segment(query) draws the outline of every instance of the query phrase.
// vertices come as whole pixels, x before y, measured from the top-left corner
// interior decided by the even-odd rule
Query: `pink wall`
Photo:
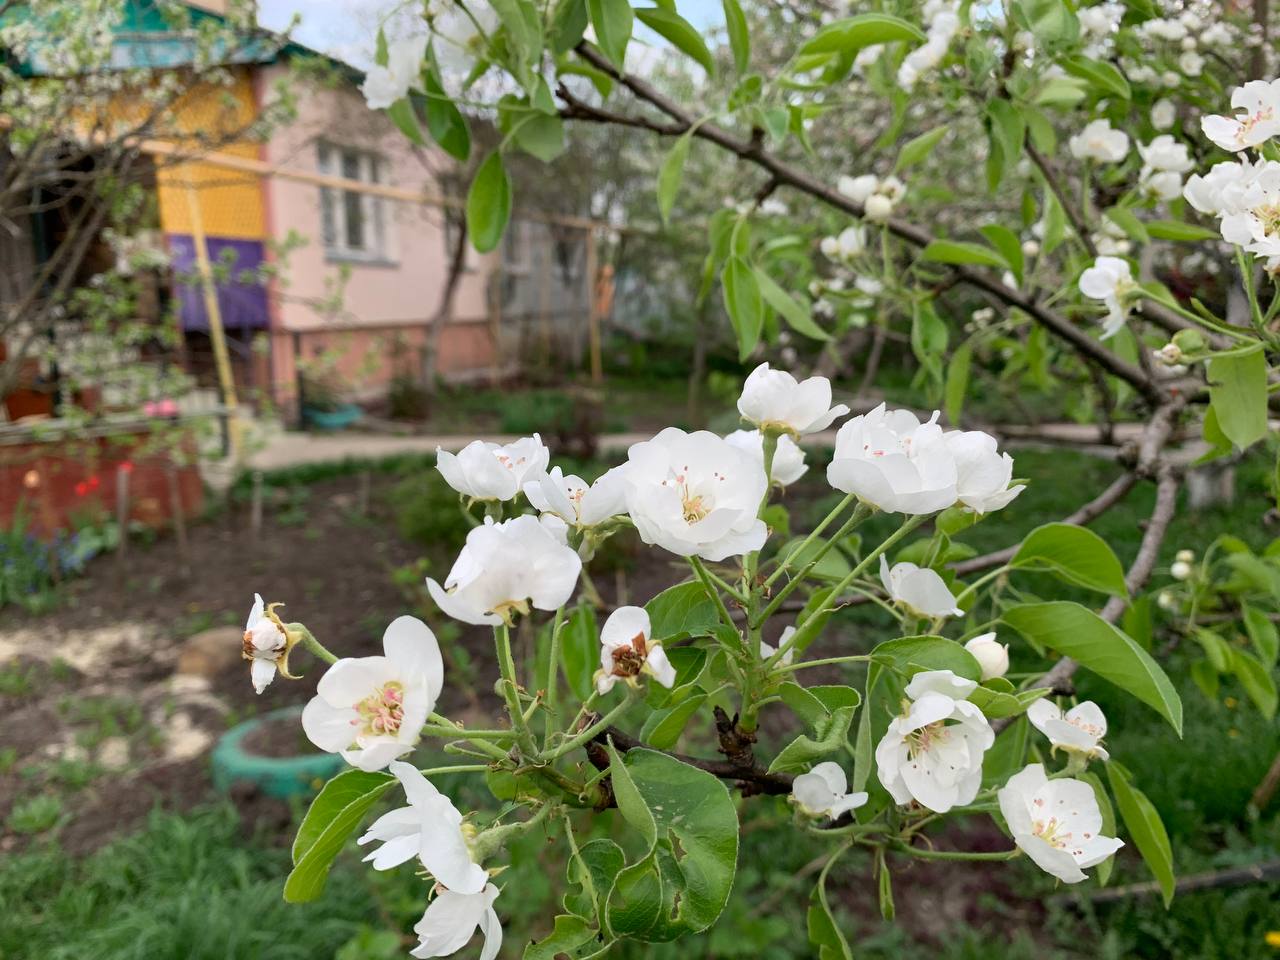
[[[320,187],[275,176],[265,186],[268,228],[276,244],[297,233],[306,243],[284,254],[272,299],[272,374],[278,403],[290,407],[295,385],[295,342],[305,358],[326,346],[343,350],[341,367],[362,399],[378,394],[392,375],[393,336],[398,330],[412,349],[404,363],[414,364],[428,322],[438,308],[448,268],[443,211],[437,207],[383,199],[386,262],[366,263],[327,256],[322,237]],[[401,188],[441,194],[435,174],[450,170],[453,162],[439,150],[416,148],[381,114],[368,110],[358,90],[347,84],[332,88],[294,79],[298,117],[292,124],[277,130],[262,150],[263,159],[272,164],[320,173],[317,141],[373,152],[382,159],[382,182]],[[469,252],[468,267],[455,298],[454,322],[441,333],[439,371],[446,377],[488,367],[492,357],[485,292],[486,275],[495,259]],[[269,100],[273,83],[285,74],[284,66],[265,67],[259,78],[260,97]],[[371,367],[370,352],[382,360]]]

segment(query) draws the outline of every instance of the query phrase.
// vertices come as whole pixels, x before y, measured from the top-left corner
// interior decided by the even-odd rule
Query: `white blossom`
[[[524,481],[523,489],[531,505],[543,514],[549,513],[576,527],[594,527],[625,513],[626,488],[621,468],[612,468],[590,485],[576,475],[564,475],[558,466],[551,468],[550,472]]]
[[[1201,126],[1205,135],[1222,149],[1234,152],[1258,146],[1280,132],[1280,79],[1269,81],[1255,80],[1235,89],[1231,98],[1231,105],[1235,112],[1234,116],[1213,115],[1202,117]]]
[[[1128,298],[1138,289],[1132,277],[1129,264],[1126,260],[1109,256],[1098,256],[1093,266],[1083,271],[1079,280],[1079,289],[1087,297],[1103,301],[1109,311],[1103,327],[1103,340],[1113,336],[1124,326],[1128,313]]]
[[[546,471],[551,455],[538,434],[504,445],[477,440],[467,445],[456,455],[437,447],[437,468],[449,485],[458,492],[475,500],[509,501],[519,494],[525,481],[538,477]]]
[[[581,570],[581,560],[556,532],[533,516],[525,514],[498,524],[490,518],[470,531],[443,587],[430,577],[426,582],[431,597],[446,615],[467,623],[496,625],[504,622],[511,623],[515,614],[527,614],[530,607],[552,612],[566,603],[572,595]]]
[[[875,192],[880,179],[874,174],[864,174],[856,177],[843,175],[838,178],[837,185],[838,192],[857,203],[862,204]]]
[[[777,663],[784,666],[792,664],[796,652],[794,646],[789,644],[796,631],[796,626],[788,625],[783,631],[779,638],[777,648],[762,640],[760,644],[760,654],[762,660],[767,661],[773,657],[780,648],[785,650]]]
[[[256,694],[261,694],[275,677],[278,670],[288,677],[288,654],[291,646],[288,635],[273,609],[268,609],[260,595],[255,593],[255,601],[247,618],[243,636],[243,658],[250,661],[251,681]]]
[[[682,556],[698,556],[713,562],[759,550],[767,536],[767,528],[757,515],[768,485],[761,461],[707,430],[688,433],[677,428],[666,428],[652,439],[631,446],[626,474],[628,511],[643,542],[660,546]]]
[[[1184,173],[1190,170],[1193,164],[1186,145],[1169,134],[1160,134],[1147,144],[1138,144],[1138,150],[1144,162],[1144,170]]]
[[[1166,98],[1161,98],[1152,105],[1150,116],[1153,127],[1158,130],[1162,131],[1170,129],[1176,121],[1176,108],[1173,102]]]
[[[829,484],[843,492],[856,494],[860,499],[885,511],[912,514],[927,514],[950,507],[957,499],[957,470],[954,456],[947,447],[936,411],[928,422],[922,424],[914,414],[905,410],[888,411],[883,402],[869,413],[850,419],[838,430],[833,458],[827,473]]]
[[[441,793],[411,764],[395,760],[389,770],[401,783],[409,805],[391,811],[378,818],[358,841],[361,846],[376,841],[382,844],[364,858],[377,870],[391,869],[416,857],[440,884],[457,894],[475,894],[484,890],[488,879],[487,871],[473,861],[468,840],[469,827],[464,827],[462,816],[448,797]]]
[[[865,226],[854,225],[845,229],[836,237],[827,236],[820,242],[820,250],[827,259],[840,264],[847,265],[865,252],[867,247]]]
[[[793,782],[791,797],[804,813],[813,817],[828,817],[834,820],[847,812],[862,806],[868,801],[868,794],[864,792],[849,793],[846,773],[838,763],[828,761],[815,765],[809,772],[796,776]]]
[[[387,44],[388,61],[385,66],[374,65],[369,67],[360,89],[370,109],[384,109],[407,96],[411,88],[416,88],[426,51],[428,38],[425,34],[397,39]]]
[[[792,484],[808,471],[803,450],[788,436],[784,434],[778,437],[770,475],[772,482],[785,486]],[[725,440],[731,445],[758,458],[763,467],[763,435],[757,430],[739,430],[726,435]]]
[[[910,702],[905,712],[891,721],[875,752],[878,778],[899,805],[915,801],[939,814],[972,802],[981,787],[983,755],[994,741],[994,733],[980,708],[964,699],[977,685],[947,671],[930,671],[915,675],[905,689]]]
[[[1002,677],[1007,673],[1009,666],[1008,645],[997,642],[996,632],[988,632],[973,638],[965,644],[965,648],[978,662],[981,668],[981,677],[983,681]]]
[[[1170,575],[1177,580],[1184,581],[1190,578],[1193,572],[1192,564],[1181,561],[1175,561],[1170,568]]]
[[[601,629],[601,669],[595,674],[595,688],[600,695],[607,694],[620,679],[634,686],[641,672],[650,675],[666,688],[672,687],[675,681],[676,673],[660,643],[653,642],[650,616],[644,608],[635,606],[620,606],[612,612]]]
[[[1222,199],[1226,205],[1221,213],[1221,233],[1226,241],[1242,247],[1260,257],[1280,256],[1280,161],[1262,161],[1251,169],[1248,179],[1242,190],[1237,186],[1223,192]]]
[[[885,555],[880,555],[880,578],[883,586],[893,602],[900,604],[916,615],[931,618],[962,615],[963,611],[957,606],[956,599],[940,575],[933,570],[910,562],[900,562],[890,567]]]
[[[1186,76],[1191,77],[1197,77],[1201,74],[1204,64],[1204,58],[1199,54],[1193,50],[1185,50],[1178,58],[1179,67]]]
[[[944,434],[945,445],[955,461],[957,502],[981,515],[1003,508],[1022,492],[1026,485],[1010,486],[1014,462],[1008,453],[999,453],[996,439],[983,431],[949,431]]]
[[[746,379],[737,405],[741,417],[760,429],[784,432],[799,436],[824,430],[838,417],[848,413],[848,407],[843,404],[832,405],[831,383],[827,377],[813,376],[799,382],[789,372],[771,369],[769,363],[765,362],[756,367]]]
[[[1040,699],[1031,704],[1027,711],[1028,720],[1049,739],[1053,747],[1103,760],[1108,759],[1108,752],[1100,745],[1107,732],[1107,721],[1100,708],[1092,701],[1082,702],[1064,713],[1056,704],[1046,699]]]
[[[1117,163],[1124,160],[1129,150],[1129,136],[1122,131],[1113,129],[1107,119],[1098,119],[1089,123],[1078,133],[1069,138],[1068,149],[1075,158],[1092,160],[1103,163]]]
[[[1122,840],[1100,835],[1102,817],[1093,788],[1086,782],[1074,779],[1047,779],[1042,764],[1031,764],[1012,777],[998,795],[1001,811],[1017,846],[1042,869],[1066,883],[1076,883],[1086,879],[1083,869],[1099,864],[1123,846]]]
[[[493,905],[500,892],[496,886],[489,882],[480,892],[470,894],[458,893],[447,889],[441,890],[428,906],[422,917],[413,928],[420,941],[419,945],[410,951],[410,955],[416,958],[444,957],[455,953],[468,943],[478,928],[484,939],[480,960],[494,960],[502,945],[502,927]]]
[[[422,728],[436,704],[443,685],[443,663],[437,640],[425,623],[411,616],[402,616],[392,621],[383,635],[384,656],[344,658],[331,665],[318,682],[316,696],[309,701],[302,714],[302,726],[309,740],[322,750],[339,753],[350,764],[364,771],[377,771],[414,749]]]

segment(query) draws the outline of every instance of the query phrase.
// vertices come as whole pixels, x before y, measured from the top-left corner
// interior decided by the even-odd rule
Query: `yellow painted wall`
[[[161,228],[166,233],[193,234],[187,190],[189,186],[197,191],[203,230],[207,236],[241,239],[265,240],[266,231],[261,179],[256,176],[197,161],[177,163],[161,159],[157,179]],[[200,86],[189,91],[175,104],[173,125],[179,133],[197,133],[219,140],[251,123],[257,114],[250,68],[237,68],[234,82],[229,86]],[[220,152],[252,158],[258,158],[259,148],[256,143],[240,142],[216,146]],[[192,150],[198,149],[198,142],[192,141]]]

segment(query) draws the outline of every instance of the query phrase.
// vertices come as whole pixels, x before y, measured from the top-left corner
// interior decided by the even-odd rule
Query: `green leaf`
[[[466,162],[469,157],[471,144],[469,128],[465,119],[457,107],[445,92],[434,64],[429,62],[423,69],[423,83],[426,96],[425,112],[427,129],[433,140],[450,155],[461,162]]]
[[[635,16],[644,24],[658,33],[699,64],[710,74],[714,73],[714,62],[711,54],[699,32],[672,9],[656,8],[634,8]]]
[[[995,741],[984,756],[983,763],[983,786],[1002,785],[1014,774],[1023,769],[1026,763],[1030,724],[1025,715],[1019,717],[996,737]]]
[[[815,726],[816,739],[802,734],[782,749],[769,765],[768,773],[791,770],[802,770],[815,760],[829,756],[845,747],[855,711],[853,706],[845,706],[835,710],[824,720],[820,720]]]
[[[829,341],[832,337],[814,321],[808,308],[800,303],[784,290],[762,269],[755,268],[755,279],[765,302],[781,316],[792,329],[804,336],[821,341]]]
[[[1145,228],[1150,237],[1158,239],[1181,242],[1197,242],[1220,239],[1217,231],[1179,221],[1167,220],[1153,220],[1145,223]]]
[[[893,639],[879,644],[870,652],[876,661],[890,667],[906,677],[920,668],[928,670],[950,670],[959,676],[975,681],[981,680],[981,668],[975,658],[958,642],[942,637],[930,635],[920,635]]]
[[[481,164],[472,182],[467,199],[466,211],[468,232],[474,247],[479,253],[487,253],[496,248],[502,237],[510,217],[512,201],[510,182],[504,167],[501,154],[495,149]]]
[[[1158,812],[1145,794],[1133,786],[1126,770],[1113,760],[1107,764],[1107,773],[1117,806],[1127,831],[1160,887],[1166,908],[1173,899],[1176,883],[1173,866],[1171,845],[1166,831]]]
[[[944,240],[932,240],[919,255],[924,260],[952,264],[978,264],[1004,270],[1008,265],[1000,255],[984,246],[975,243]]]
[[[678,138],[660,167],[657,179],[657,196],[660,215],[664,224],[668,223],[671,210],[682,182],[684,166],[690,151],[692,136],[692,130]]]
[[[1039,648],[1049,648],[1071,657],[1083,666],[1141,700],[1167,719],[1180,736],[1182,731],[1182,704],[1175,689],[1160,666],[1131,638],[1087,608],[1073,602],[1055,601],[1016,606],[1005,611],[1002,619]]]
[[[423,135],[416,112],[410,100],[406,97],[394,102],[386,111],[387,115],[401,132],[413,143],[420,146],[425,145],[426,141]]]
[[[944,405],[947,416],[952,424],[959,424],[963,408],[963,404],[969,382],[973,344],[971,340],[966,340],[953,352],[946,369],[944,399]]]
[[[1277,628],[1265,612],[1245,602],[1242,606],[1242,616],[1247,633],[1262,662],[1268,667],[1275,666],[1280,648],[1280,636],[1277,632]]]
[[[894,171],[900,171],[920,162],[929,156],[948,131],[950,127],[946,124],[942,124],[910,140],[901,147],[894,166]]]
[[[1100,778],[1092,773],[1084,772],[1075,775],[1093,788],[1102,818],[1100,836],[1116,837],[1116,815],[1109,796]],[[1096,875],[1099,885],[1106,886],[1116,859],[1113,853],[1096,866]]]
[[[811,894],[807,917],[807,929],[809,941],[817,951],[816,955],[819,960],[853,960],[852,952],[831,911],[825,888],[826,871],[824,870]]]
[[[553,14],[550,29],[550,43],[552,51],[558,57],[566,54],[582,40],[588,21],[588,14],[585,0],[559,0]]]
[[[1131,240],[1140,243],[1149,242],[1150,236],[1143,222],[1128,208],[1118,206],[1114,206],[1104,211],[1104,215],[1122,229]]]
[[[548,115],[539,113],[522,119],[515,133],[514,142],[523,150],[544,163],[549,163],[561,155],[566,148],[563,123],[559,115]]]
[[[943,374],[942,359],[945,354],[948,340],[948,330],[946,325],[938,315],[930,300],[915,305],[910,340],[913,353],[917,359],[935,381],[941,381]]]
[[[607,745],[607,751],[610,758],[610,774],[614,796],[619,810],[623,817],[631,827],[639,832],[647,846],[651,848],[658,838],[657,824],[651,811],[636,787],[630,772],[610,740]]]
[[[1060,60],[1061,66],[1070,74],[1086,81],[1100,93],[1106,96],[1112,96],[1127,100],[1131,98],[1130,85],[1121,72],[1110,63],[1099,61],[1083,56],[1073,56]]]
[[[687,636],[698,636],[707,634],[719,621],[717,607],[700,582],[690,581],[665,589],[644,605],[651,619],[651,636],[654,641],[663,642]]]
[[[722,0],[728,34],[736,70],[740,74],[745,74],[749,67],[750,55],[750,36],[746,18],[738,0]]]
[[[598,931],[587,923],[581,916],[561,915],[555,918],[552,932],[542,940],[529,942],[523,953],[524,960],[559,960],[564,957],[574,957],[578,948],[595,940]]]
[[[753,268],[746,260],[736,254],[727,259],[721,275],[722,290],[725,305],[733,324],[739,347],[739,358],[744,361],[758,344],[763,324],[763,301]]]
[[[1025,712],[1031,704],[1052,692],[1051,688],[1036,688],[1015,693],[1008,690],[995,689],[993,681],[989,681],[974,690],[968,698],[972,702],[990,719],[1018,716]]]
[[[981,226],[980,231],[990,244],[998,251],[1013,273],[1019,285],[1023,282],[1025,261],[1020,242],[1017,235],[1009,228],[996,224]]]
[[[634,17],[632,9],[626,0],[586,0],[591,23],[594,27],[598,45],[608,59],[619,69],[623,69],[626,51],[632,33]]]
[[[1210,392],[1210,402],[1218,427],[1224,436],[1239,448],[1243,450],[1264,437],[1267,431],[1267,364],[1260,345],[1256,351],[1242,355],[1213,357],[1207,363],[1206,371]]]
[[[810,575],[819,579],[837,583],[850,572],[851,568],[848,560],[838,547],[832,547],[818,560]],[[820,537],[814,539],[812,543],[797,555],[789,564],[793,570],[799,570],[816,558],[819,552],[826,547],[827,541]],[[805,537],[795,537],[779,549],[778,556],[779,561],[789,560],[804,543]]]
[[[992,149],[988,159],[987,178],[989,190],[994,191],[1003,178],[1004,172],[1014,166],[1021,157],[1026,129],[1025,120],[1013,104],[1003,99],[994,99],[988,102],[986,111],[989,127],[989,136]]]
[[[645,722],[641,731],[641,739],[655,749],[666,750],[674,746],[690,720],[707,700],[707,694],[692,694],[673,706],[653,712]]]
[[[870,46],[895,42],[922,43],[927,39],[919,29],[907,21],[897,17],[879,13],[867,13],[838,20],[823,27],[809,40],[802,45],[797,55],[801,57],[817,54],[851,54]]]
[[[285,881],[284,897],[287,902],[298,903],[314,900],[322,892],[333,861],[369,810],[397,781],[387,774],[348,770],[330,780],[313,802],[300,828],[293,847],[294,867]]]
[[[1118,596],[1128,596],[1122,565],[1110,547],[1099,535],[1084,527],[1065,523],[1056,522],[1040,526],[1027,535],[1010,562],[1011,566],[1034,570],[1047,570],[1069,583],[1089,589]]]
[[[594,672],[599,665],[600,647],[596,620],[593,608],[584,602],[572,611],[563,629],[560,645],[564,673],[569,687],[580,702],[590,697]]]
[[[1240,649],[1233,649],[1231,666],[1234,673],[1263,716],[1268,720],[1274,718],[1277,707],[1277,688],[1269,669],[1249,653]]]

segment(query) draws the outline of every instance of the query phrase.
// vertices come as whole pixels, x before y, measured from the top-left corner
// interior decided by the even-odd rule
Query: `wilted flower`
[[[391,811],[378,818],[357,842],[362,845],[378,840],[382,845],[364,858],[377,870],[387,870],[403,864],[416,856],[438,882],[456,894],[476,894],[484,890],[488,879],[487,871],[473,861],[468,841],[469,828],[464,827],[462,816],[448,797],[442,794],[416,769],[405,762],[397,761],[390,764],[390,771],[403,786],[409,805]]]
[[[437,447],[437,468],[449,485],[458,492],[475,500],[510,501],[520,493],[526,480],[531,480],[546,472],[550,455],[538,433],[510,444],[504,445],[477,440],[467,445],[456,455]]]
[[[563,539],[537,518],[525,514],[499,524],[487,518],[484,524],[471,530],[442,587],[431,577],[426,582],[431,597],[447,615],[467,623],[496,625],[505,622],[510,624],[516,614],[526,614],[531,606],[539,610],[554,611],[567,602],[572,594],[581,571],[581,560]]]
[[[936,812],[945,813],[953,807],[972,802],[981,786],[983,756],[994,741],[994,733],[980,708],[964,699],[977,685],[956,676],[950,671],[929,671],[915,675],[905,690],[910,701],[905,712],[891,721],[875,752],[878,778],[899,805],[915,801]]]
[[[1009,667],[1008,645],[997,643],[995,632],[988,632],[973,638],[965,644],[965,648],[978,662],[981,668],[981,679],[984,681],[1005,676]]]
[[[957,500],[957,470],[954,457],[948,449],[936,414],[924,425],[908,410],[887,411],[883,402],[869,413],[846,421],[837,434],[833,459],[828,468],[828,483],[842,492],[855,494],[862,500],[888,512],[926,514],[945,509]]]
[[[803,450],[788,435],[781,435],[777,439],[770,476],[771,481],[783,486],[793,483],[808,471]],[[725,440],[731,445],[758,458],[763,466],[763,435],[757,430],[739,430],[726,435]]]
[[[792,798],[800,809],[809,816],[835,819],[847,812],[862,806],[868,801],[868,794],[864,792],[849,793],[847,777],[839,763],[828,761],[816,765],[809,772],[796,776],[792,788]]]
[[[493,905],[500,892],[496,886],[490,883],[477,893],[465,894],[446,889],[441,890],[428,906],[423,916],[413,928],[420,941],[419,946],[410,951],[410,955],[417,958],[443,957],[455,953],[468,943],[478,927],[485,940],[479,960],[495,960],[502,943],[502,927]]]
[[[910,562],[900,562],[890,567],[885,555],[880,555],[880,579],[886,591],[894,602],[900,604],[917,616],[932,618],[963,615],[963,611],[957,606],[955,598],[940,575],[928,567],[922,567]]]
[[[268,609],[259,594],[255,594],[255,601],[248,616],[244,629],[242,657],[251,662],[251,681],[256,693],[261,694],[274,678],[278,670],[284,676],[295,679],[288,671],[288,655],[296,640],[292,640],[273,608],[281,604],[272,604]]]
[[[1248,82],[1234,91],[1231,98],[1231,105],[1236,112],[1235,116],[1206,116],[1201,119],[1202,130],[1208,138],[1223,149],[1234,152],[1257,146],[1280,133],[1280,79],[1269,81],[1257,80]]]
[[[1042,869],[1066,883],[1077,883],[1087,878],[1082,870],[1100,863],[1123,846],[1122,840],[1100,835],[1102,817],[1093,787],[1083,781],[1072,779],[1048,780],[1041,764],[1031,764],[1012,777],[998,795],[1001,812],[1018,847]]]
[[[742,417],[763,431],[772,431],[800,436],[824,430],[838,417],[850,412],[845,404],[831,405],[831,383],[827,377],[812,376],[799,383],[789,372],[771,369],[769,363],[765,362],[756,367],[746,379],[737,406]]]
[[[650,616],[644,608],[635,606],[621,606],[612,612],[601,630],[601,669],[595,674],[595,688],[600,695],[607,694],[620,679],[634,686],[640,673],[648,674],[669,689],[675,682],[676,674],[661,645],[652,641]]]
[[[677,428],[666,428],[650,440],[631,446],[626,473],[628,511],[642,540],[683,556],[698,556],[713,562],[761,549],[768,530],[757,514],[768,485],[761,461],[706,430],[688,433]]]
[[[413,749],[443,687],[443,663],[436,638],[426,624],[414,617],[402,616],[391,622],[383,636],[384,656],[340,659],[329,667],[317,685],[317,695],[303,708],[302,725],[309,740],[322,750],[338,753],[353,766],[366,771],[378,771]]]
[[[1081,703],[1064,713],[1057,705],[1045,698],[1031,704],[1027,711],[1028,720],[1049,739],[1054,748],[1059,748],[1086,756],[1106,760],[1109,753],[1100,745],[1107,732],[1107,722],[1105,716],[1097,705],[1091,701]]]

